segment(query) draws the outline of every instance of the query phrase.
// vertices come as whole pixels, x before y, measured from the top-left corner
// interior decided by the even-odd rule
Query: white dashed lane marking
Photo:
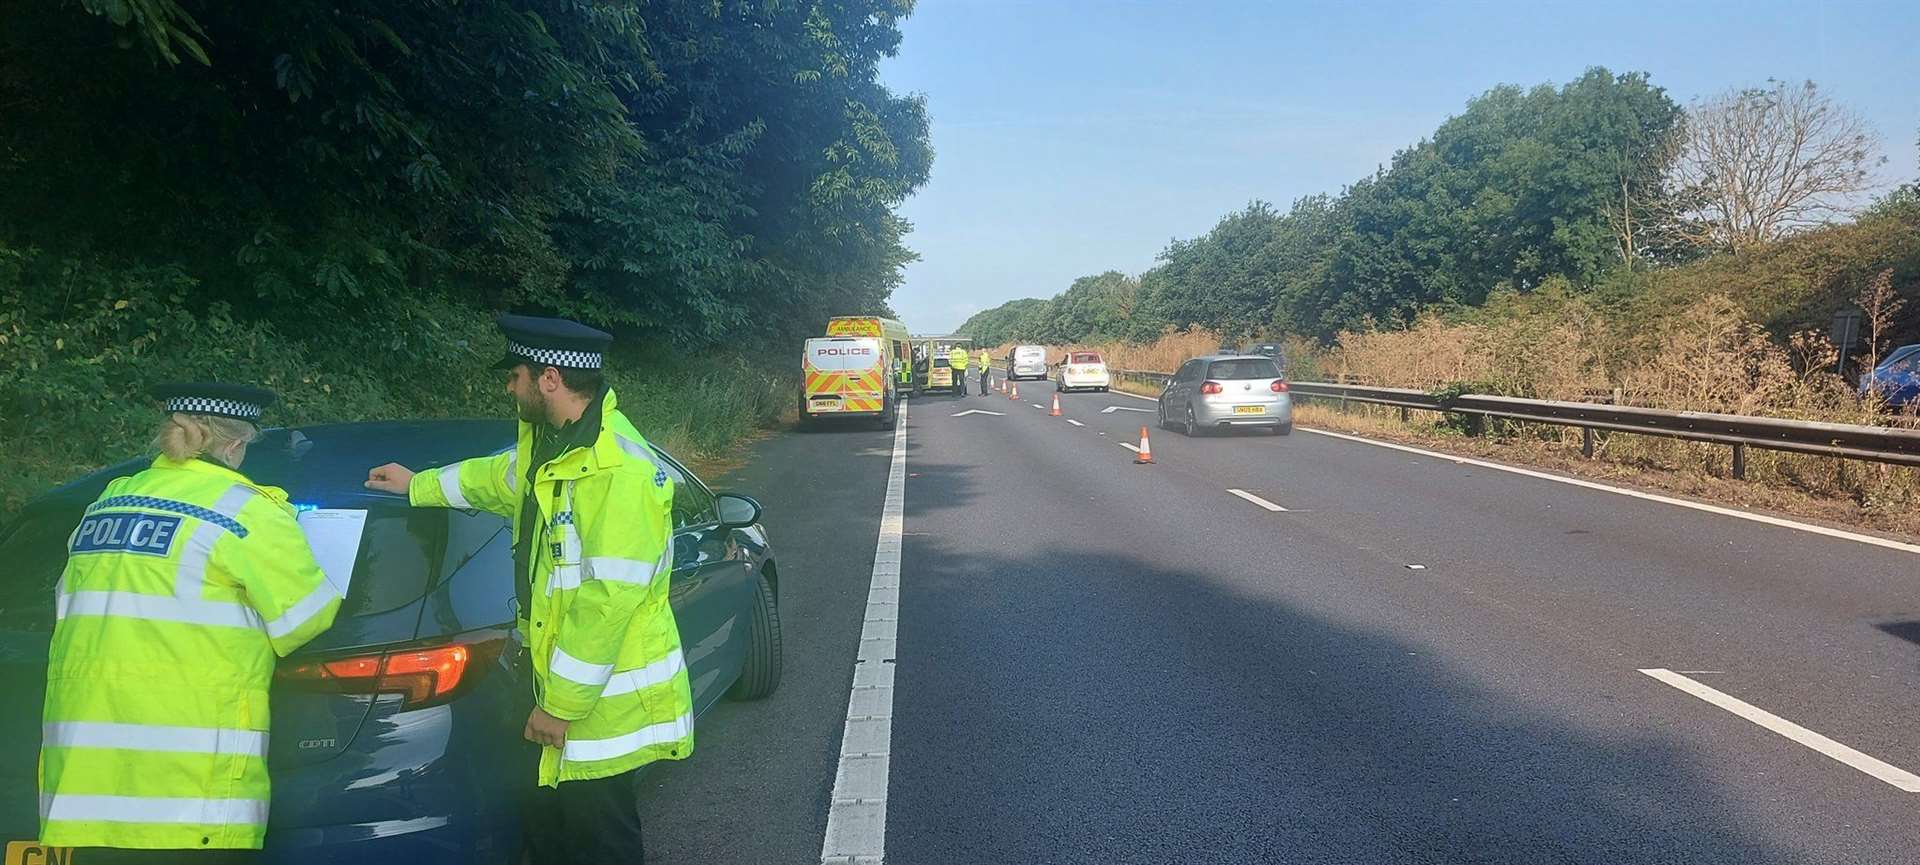
[[[1253,494],[1240,489],[1230,489],[1226,492],[1273,512],[1287,512],[1286,508]]]
[[[1906,792],[1920,792],[1920,777],[1738,699],[1671,670],[1656,668],[1638,671],[1691,695]]]

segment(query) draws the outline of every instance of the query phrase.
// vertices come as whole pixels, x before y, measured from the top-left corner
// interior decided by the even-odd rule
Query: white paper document
[[[321,509],[305,510],[297,514],[297,521],[329,583],[345,598],[348,592],[367,516],[365,509]]]

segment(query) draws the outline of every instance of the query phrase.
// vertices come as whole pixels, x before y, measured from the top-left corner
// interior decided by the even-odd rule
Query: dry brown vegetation
[[[1779,343],[1724,295],[1708,294],[1673,316],[1633,324],[1614,319],[1576,297],[1539,297],[1515,304],[1528,307],[1450,324],[1431,317],[1409,331],[1347,335],[1319,361],[1324,370],[1382,384],[1430,389],[1462,384],[1469,390],[1548,399],[1574,399],[1616,395],[1626,404],[1695,411],[1756,415],[1859,424],[1885,422],[1878,406],[1860,399],[1834,371],[1836,352],[1823,334],[1804,330]],[[1920,490],[1914,469],[1756,450],[1748,461],[1749,482],[1850,502],[1864,515],[1911,516]],[[1680,472],[1705,477],[1727,477],[1730,459],[1726,446],[1624,434],[1601,437],[1595,454],[1597,459],[1637,469]],[[1497,428],[1506,437],[1554,443],[1577,452],[1582,434],[1575,428],[1514,424]]]

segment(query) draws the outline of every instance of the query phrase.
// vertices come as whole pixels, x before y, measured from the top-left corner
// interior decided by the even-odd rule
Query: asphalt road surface
[[[1052,385],[1022,381],[1020,402],[998,395],[912,400],[903,437],[866,426],[773,436],[719,486],[761,498],[781,570],[787,677],[770,701],[722,706],[700,724],[696,757],[651,773],[645,803],[649,862],[761,865],[823,861],[919,863],[1900,863],[1920,861],[1920,730],[1920,549],[1769,523],[1309,431],[1195,438],[1153,430],[1153,466],[1134,466],[1130,450],[1154,403],[1116,393],[1062,395],[1063,417],[1048,416]],[[898,607],[871,608],[877,540],[896,440],[905,450],[904,520],[898,523]],[[891,704],[851,697],[857,659],[892,682]],[[875,772],[841,770],[850,710],[867,723],[847,762]],[[894,642],[873,643],[875,623],[878,608]],[[831,815],[838,840],[823,852]]]

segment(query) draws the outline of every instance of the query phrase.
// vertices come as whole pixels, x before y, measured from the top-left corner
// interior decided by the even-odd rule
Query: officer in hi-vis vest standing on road
[[[978,353],[976,360],[979,368],[979,390],[981,396],[989,396],[991,391],[990,373],[991,367],[991,358],[987,349],[983,348]]]
[[[283,490],[254,483],[239,471],[272,392],[235,385],[195,384],[158,387],[168,415],[154,442],[160,452],[148,469],[110,482],[70,536],[68,561],[55,590],[56,618],[49,652],[39,776],[41,844],[77,848],[72,861],[83,863],[235,863],[255,860],[267,833],[269,697],[276,661],[329,628],[342,600],[317,563]]]
[[[535,865],[562,863],[640,863],[644,860],[635,770],[657,760],[687,758],[693,749],[693,702],[669,595],[672,560],[670,511],[674,485],[645,440],[621,412],[600,370],[611,335],[571,321],[523,316],[501,317],[509,353],[495,368],[507,371],[506,389],[517,403],[520,423],[514,449],[416,473],[394,463],[370,470],[367,487],[408,497],[413,505],[480,509],[512,519],[518,616],[534,668],[535,704],[525,724],[524,737],[542,749],[525,816],[526,853]]]
[[[967,396],[967,389],[966,374],[968,369],[970,356],[964,348],[956,345],[949,350],[948,357],[956,394],[962,397]]]

